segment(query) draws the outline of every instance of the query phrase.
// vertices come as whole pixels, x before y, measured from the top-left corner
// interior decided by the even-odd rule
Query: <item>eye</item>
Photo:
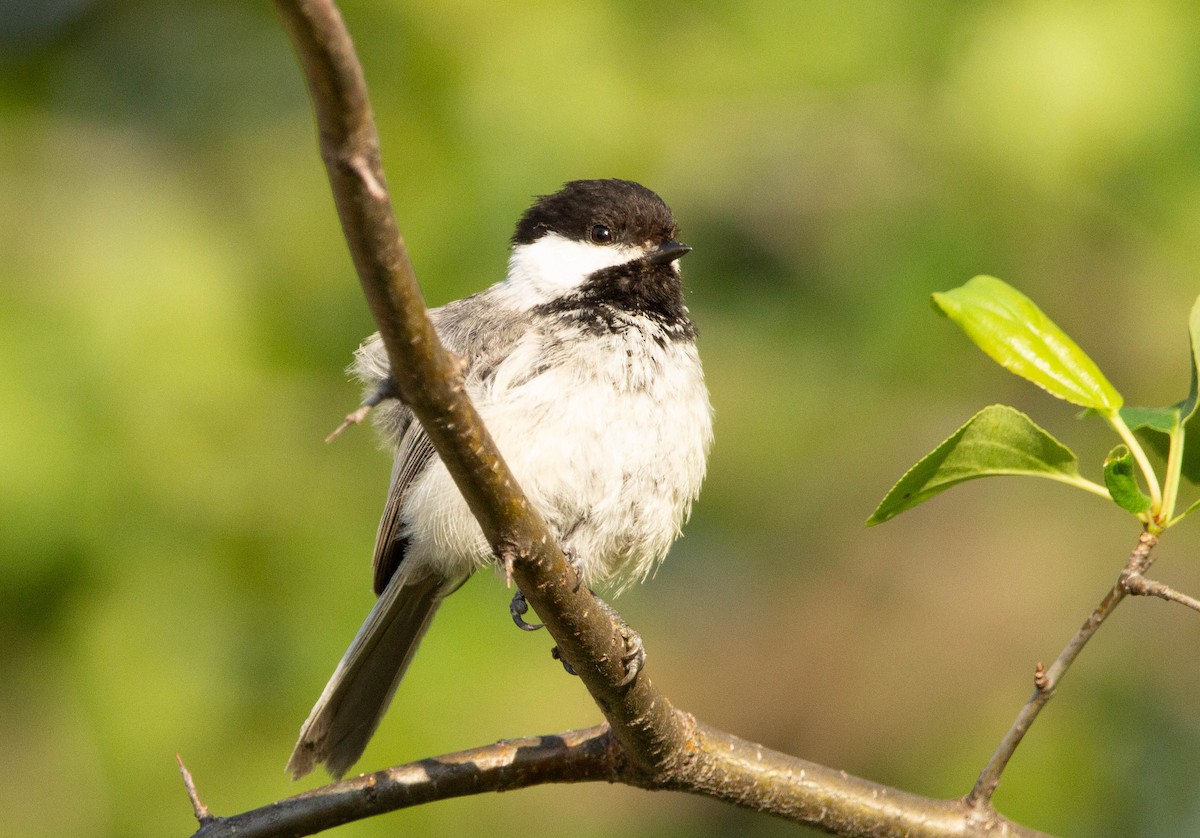
[[[606,244],[611,242],[612,238],[612,234],[609,228],[605,225],[597,224],[591,228],[590,235],[591,241],[598,244]]]

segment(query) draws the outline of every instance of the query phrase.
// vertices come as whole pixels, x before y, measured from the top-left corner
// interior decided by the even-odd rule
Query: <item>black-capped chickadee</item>
[[[678,535],[702,483],[712,436],[712,412],[681,286],[677,260],[691,249],[677,240],[677,224],[659,195],[630,180],[578,180],[536,200],[516,225],[506,279],[484,291],[429,312],[443,345],[466,360],[466,389],[523,491],[544,517],[588,587],[622,588],[647,576]],[[379,598],[306,721],[286,769],[298,778],[321,762],[337,778],[358,760],[378,725],[439,604],[477,569],[495,561],[491,547],[421,426],[398,400],[389,400],[376,409],[375,422],[396,451],[386,506],[379,526],[374,557],[374,587]],[[390,380],[387,353],[377,333],[359,348],[353,370],[371,392],[380,392]]]

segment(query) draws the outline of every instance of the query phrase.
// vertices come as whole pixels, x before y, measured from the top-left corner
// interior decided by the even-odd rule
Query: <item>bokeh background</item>
[[[391,190],[431,305],[476,291],[503,275],[510,227],[532,197],[574,177],[621,176],[648,183],[673,206],[695,251],[684,266],[718,420],[705,494],[658,577],[617,603],[648,644],[650,674],[680,706],[739,735],[891,785],[946,798],[964,793],[1029,692],[1035,661],[1052,659],[1114,579],[1139,531],[1115,506],[1044,480],[973,482],[876,529],[862,523],[902,471],[976,411],[991,402],[1016,404],[1074,448],[1093,479],[1114,438],[1101,426],[996,367],[931,310],[927,296],[987,271],[1030,293],[1097,361],[1133,404],[1170,404],[1187,392],[1186,314],[1200,287],[1200,7],[1180,0],[979,2],[404,2],[345,2],[373,93]],[[173,760],[182,753],[213,810],[228,815],[318,784],[291,782],[282,771],[297,729],[371,602],[368,560],[390,464],[364,429],[326,446],[321,439],[359,397],[342,370],[371,324],[338,230],[297,65],[268,3],[165,0],[9,0],[0,7],[0,806],[5,835],[185,836],[195,827]],[[1045,831],[1073,835],[1179,835],[1200,833],[1200,618],[1156,600],[1124,604],[1079,662],[1014,759],[996,800],[1004,813]],[[513,630],[502,580],[482,573],[444,608],[360,769],[599,721],[587,694],[548,657],[550,639]],[[345,827],[337,835],[796,835],[792,826],[692,797],[585,784],[446,802]],[[1200,590],[1194,523],[1165,537],[1155,574],[1193,594]]]

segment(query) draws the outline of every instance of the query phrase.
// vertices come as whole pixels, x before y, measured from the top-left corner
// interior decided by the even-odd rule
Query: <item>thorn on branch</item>
[[[502,551],[501,557],[505,578],[505,587],[510,590],[513,586],[513,567],[515,559],[515,553],[511,548],[507,548]]]
[[[203,826],[217,819],[200,799],[193,778],[179,754],[176,757],[189,799],[191,801],[196,819]]]
[[[362,155],[355,155],[348,162],[348,166],[362,181],[371,197],[380,201],[386,201],[388,197],[386,189],[375,174],[370,161]]]

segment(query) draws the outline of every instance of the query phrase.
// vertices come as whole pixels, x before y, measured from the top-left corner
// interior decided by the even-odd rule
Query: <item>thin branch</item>
[[[1196,611],[1200,611],[1200,600],[1177,591],[1161,582],[1149,579],[1139,573],[1130,573],[1122,579],[1123,585],[1129,594],[1137,596],[1155,596],[1165,600],[1181,604]]]
[[[1040,661],[1035,676],[1035,690],[1021,710],[984,769],[965,801],[970,805],[988,809],[1003,772],[1018,746],[1044,706],[1049,701],[1061,679],[1092,637],[1111,613],[1130,592],[1125,581],[1132,574],[1141,575],[1153,562],[1152,551],[1159,539],[1149,532],[1143,532],[1117,582],[1096,607],[1072,639],[1048,669],[1043,669]]]
[[[872,783],[840,771],[777,752],[697,722],[691,746],[695,751],[696,765],[673,780],[651,784],[647,788],[665,788],[701,794],[843,836],[920,838],[924,836],[1018,836],[1030,838],[1044,834],[1013,822],[992,811],[974,809],[962,799],[938,800]]]
[[[348,246],[387,349],[397,392],[421,422],[492,545],[558,645],[561,656],[574,669],[608,721],[608,727],[516,745],[506,743],[368,775],[265,807],[252,834],[240,820],[254,813],[205,823],[198,835],[233,834],[220,830],[236,821],[239,835],[300,835],[390,809],[440,798],[540,783],[603,779],[653,789],[672,789],[701,794],[838,833],[857,836],[1037,835],[989,811],[969,808],[963,801],[939,801],[891,789],[758,746],[704,725],[678,709],[653,685],[644,669],[626,686],[624,628],[616,613],[601,606],[577,580],[536,509],[527,502],[465,394],[460,361],[443,350],[427,315],[391,206],[379,158],[379,146],[361,69],[342,19],[331,0],[275,0],[301,61],[315,107],[321,148]]]
[[[393,382],[389,379],[380,387],[372,391],[363,401],[360,407],[348,414],[339,425],[325,439],[325,443],[330,443],[342,434],[347,429],[364,421],[373,409],[386,400],[399,397],[395,391]]]

